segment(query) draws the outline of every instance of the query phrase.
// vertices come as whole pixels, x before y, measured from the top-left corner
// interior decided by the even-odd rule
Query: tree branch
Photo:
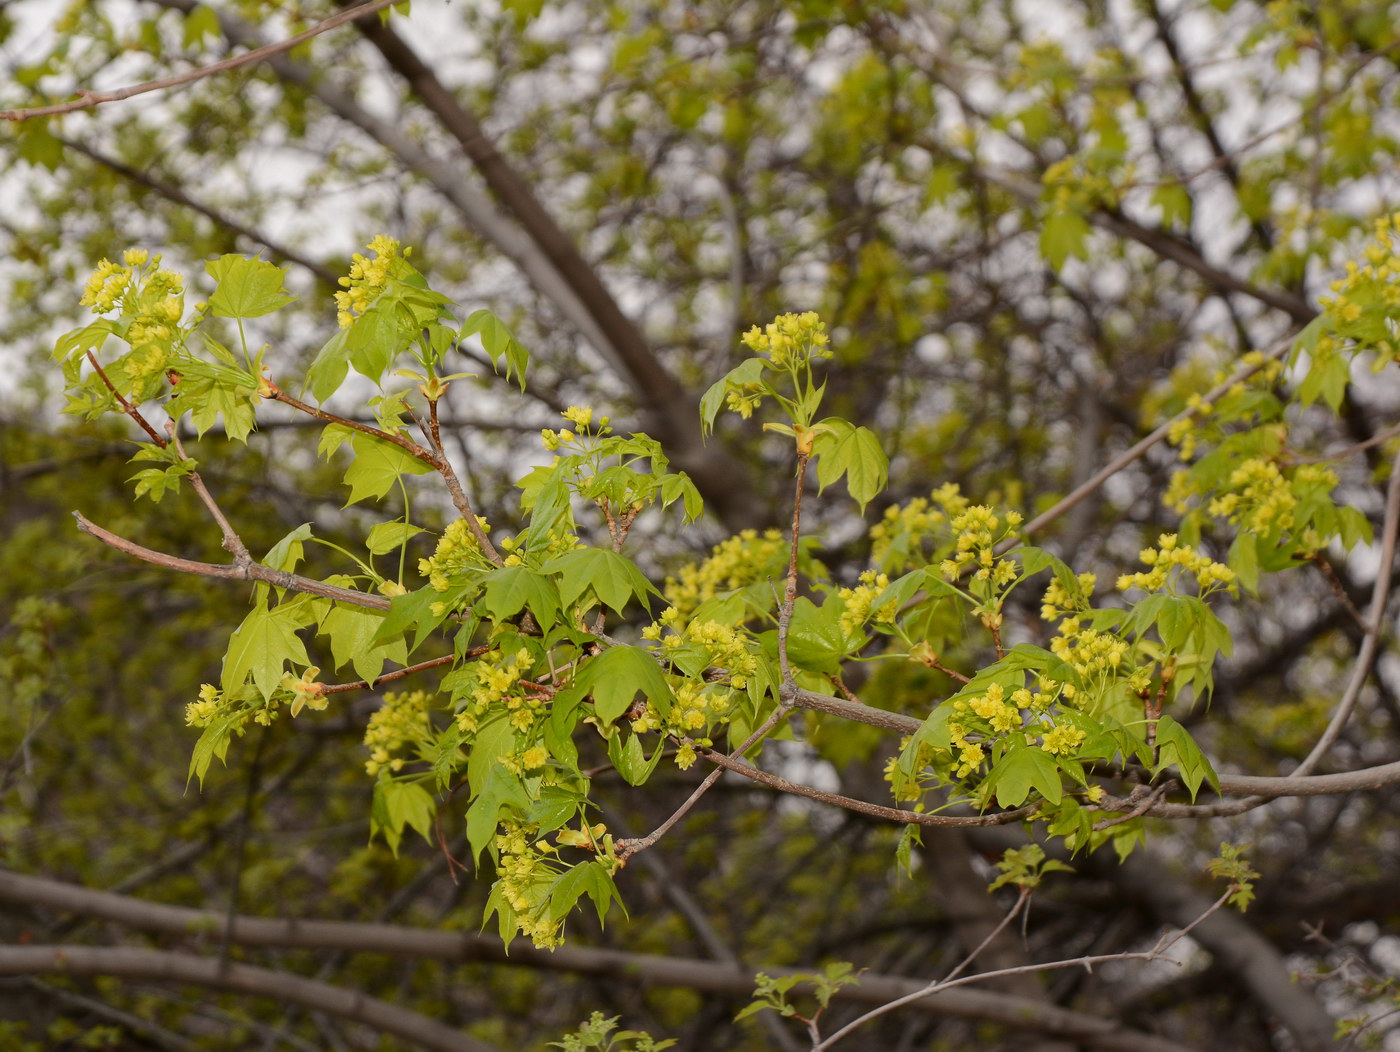
[[[111,91],[96,92],[81,88],[75,93],[80,97],[69,102],[26,109],[0,111],[0,119],[15,121],[58,115],[85,109],[155,91],[187,84],[213,75],[253,64],[292,49],[304,42],[340,25],[363,18],[393,5],[399,0],[369,0],[361,5],[333,16],[290,38],[260,47],[241,55],[167,77]]]
[[[458,963],[485,962],[599,977],[630,985],[679,987],[740,998],[751,997],[754,985],[752,971],[727,964],[598,948],[565,946],[551,952],[526,945],[504,946],[498,938],[467,932],[434,932],[392,925],[239,916],[232,927],[234,941],[240,945],[317,950],[340,950],[441,959]],[[955,989],[918,1000],[912,1007],[928,1014],[980,1020],[1072,1038],[1104,1052],[1193,1052],[1175,1042],[1124,1027],[1114,1021],[1009,995]],[[129,927],[179,936],[215,938],[225,918],[215,912],[163,905],[0,869],[0,900],[94,916]],[[846,1003],[878,1005],[923,987],[920,981],[866,973],[859,985],[840,989],[835,998]],[[796,969],[763,966],[768,975],[786,975]]]
[[[336,286],[339,275],[329,267],[310,259],[281,243],[200,202],[179,188],[157,179],[149,174],[130,167],[80,141],[55,136],[63,146],[76,152],[138,186],[142,187],[179,206],[201,215],[237,236],[266,248],[273,258],[299,265],[328,286]]]
[[[1038,802],[1010,811],[990,815],[968,816],[952,816],[931,814],[888,807],[817,789],[762,770],[717,750],[701,748],[696,751],[712,763],[779,791],[804,797],[873,817],[906,824],[941,827],[978,827],[1008,824],[1024,819],[1036,810]]]
[[[186,954],[130,948],[113,948],[70,945],[0,946],[0,975],[97,975],[202,986],[277,1000],[358,1022],[435,1052],[499,1052],[496,1048],[427,1017],[372,997],[292,974]]]
[[[173,571],[223,579],[262,582],[277,587],[319,596],[371,609],[387,611],[391,605],[389,599],[330,584],[289,572],[276,570],[255,562],[244,564],[214,564],[185,559],[154,551],[118,536],[93,523],[79,512],[73,512],[79,529],[112,548],[138,559]]]

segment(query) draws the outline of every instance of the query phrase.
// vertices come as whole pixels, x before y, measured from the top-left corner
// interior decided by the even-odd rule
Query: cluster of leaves
[[[323,583],[343,590],[338,597],[284,588],[316,538],[309,523],[284,536],[261,561],[279,583],[258,583],[252,610],[231,636],[219,686],[206,685],[186,719],[203,729],[190,768],[199,779],[248,726],[327,707],[321,667],[350,668],[366,686],[433,646],[451,648],[435,690],[387,695],[365,734],[375,786],[372,825],[395,849],[408,828],[430,837],[439,799],[466,789],[465,827],[472,861],[490,858],[498,876],[488,906],[507,942],[521,931],[543,946],[558,945],[566,916],[586,895],[602,920],[619,896],[612,877],[627,859],[604,824],[593,820],[588,758],[596,741],[627,783],[645,784],[669,747],[683,768],[709,749],[749,742],[754,733],[791,734],[786,686],[825,692],[852,662],[909,662],[946,671],[939,654],[985,631],[996,657],[930,710],[887,767],[894,796],[921,811],[966,801],[979,810],[1020,807],[1075,849],[1110,841],[1124,854],[1143,836],[1138,821],[1095,825],[1104,777],[1174,773],[1193,795],[1216,774],[1190,734],[1171,713],[1211,693],[1213,664],[1232,641],[1206,600],[1289,560],[1258,555],[1302,533],[1312,547],[1365,536],[1357,518],[1332,504],[1326,478],[1293,476],[1306,493],[1260,529],[1262,498],[1209,461],[1260,451],[1232,431],[1196,466],[1191,493],[1207,495],[1223,520],[1253,529],[1256,543],[1232,543],[1227,567],[1172,533],[1141,554],[1147,570],[1120,577],[1118,592],[1145,591],[1137,602],[1093,606],[1094,579],[1016,537],[1022,515],[971,503],[952,485],[887,511],[870,532],[872,565],[848,586],[825,578],[798,536],[743,534],[667,582],[668,607],[629,644],[606,633],[609,618],[625,626],[662,594],[623,550],[635,519],[649,507],[677,507],[689,522],[702,512],[698,492],[645,434],[620,435],[588,406],[564,411],[569,426],[540,436],[553,458],[518,481],[525,529],[492,539],[492,524],[471,509],[435,433],[437,402],[455,377],[442,368],[461,341],[478,335],[497,365],[523,385],[528,356],[498,321],[478,310],[462,324],[393,241],[381,236],[355,258],[339,298],[341,327],[313,361],[305,380],[322,409],[288,395],[267,374],[267,347],[250,352],[243,324],[286,305],[280,270],[259,260],[226,256],[207,267],[215,290],[185,318],[182,282],[137,251],[97,268],[83,300],[104,318],[58,340],[74,412],[141,414],[141,405],[157,400],[176,426],[187,414],[200,434],[222,417],[229,440],[247,441],[258,402],[272,398],[324,421],[321,455],[354,454],[342,473],[351,503],[401,492],[404,515],[369,529],[363,556],[337,548],[349,564]],[[862,508],[886,485],[888,463],[873,432],[838,418],[816,419],[826,389],[814,368],[831,354],[824,324],[813,314],[785,315],[743,337],[753,354],[703,396],[700,417],[709,428],[723,405],[745,418],[771,398],[786,419],[764,427],[792,439],[799,467],[813,459],[822,486],[841,479]],[[412,521],[407,477],[439,472],[460,515],[408,577],[407,547],[423,529]],[[1027,639],[1004,648],[1005,609],[1017,588],[1048,571],[1041,616],[1056,627],[1047,648]],[[136,457],[170,461],[136,476],[136,493],[157,500],[197,469],[178,443],[144,445]],[[366,401],[378,426],[361,425],[328,409],[352,367],[382,392]],[[1283,405],[1273,393],[1243,389],[1208,409],[1226,422]],[[213,318],[234,321],[242,347],[242,363],[212,334]],[[802,577],[782,603],[770,578],[790,561]],[[104,364],[98,355],[113,336],[128,348]],[[397,574],[380,574],[373,560],[397,552]],[[1027,864],[1004,878],[1021,884],[1039,877]],[[312,634],[329,656],[313,661],[306,642]]]

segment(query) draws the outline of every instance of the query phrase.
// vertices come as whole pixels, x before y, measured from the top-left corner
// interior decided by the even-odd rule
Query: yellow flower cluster
[[[130,249],[123,255],[123,265],[117,265],[106,259],[101,260],[87,282],[80,302],[100,315],[119,307],[128,320],[124,337],[134,352],[122,362],[121,371],[129,380],[129,389],[138,391],[149,381],[164,373],[172,344],[181,334],[178,323],[183,316],[183,278],[177,273],[159,268],[160,256],[151,259],[144,249]]]
[[[375,256],[371,259],[359,253],[353,254],[349,274],[337,280],[344,290],[335,292],[339,324],[343,329],[352,325],[357,315],[363,314],[387,285],[393,262],[400,257],[400,246],[398,241],[383,235],[378,235],[366,246]],[[405,259],[409,253],[406,249],[402,254]]]
[[[714,726],[728,722],[733,692],[724,687],[687,679],[680,682],[675,691],[675,698],[669,715],[663,720],[659,712],[649,701],[642,715],[630,723],[635,734],[658,730],[681,739],[681,746],[675,758],[680,769],[688,769],[696,760],[696,746],[709,747],[714,743],[711,734]]]
[[[1161,534],[1156,549],[1148,548],[1140,552],[1139,559],[1151,570],[1120,576],[1116,583],[1117,589],[1125,591],[1136,586],[1147,591],[1159,591],[1175,585],[1180,576],[1187,574],[1193,575],[1203,596],[1222,587],[1233,588],[1235,573],[1229,567],[1211,560],[1188,546],[1179,545],[1176,534]]]
[[[1042,740],[1041,747],[1044,751],[1053,755],[1063,755],[1075,752],[1087,737],[1086,731],[1064,724],[1058,724],[1045,733]]]
[[[1092,573],[1083,573],[1074,578],[1074,588],[1068,588],[1057,578],[1051,579],[1042,599],[1041,618],[1048,622],[1072,614],[1082,612],[1088,609],[1097,581],[1096,575]]]
[[[815,312],[808,311],[801,314],[786,313],[777,317],[761,330],[755,325],[742,338],[742,343],[755,353],[767,356],[776,367],[783,369],[799,368],[811,360],[829,358],[832,353],[828,347],[829,340],[824,323]]]
[[[1365,265],[1349,260],[1345,265],[1345,277],[1331,282],[1330,289],[1335,295],[1319,298],[1324,314],[1334,330],[1345,339],[1357,340],[1378,351],[1377,369],[1400,355],[1400,339],[1386,321],[1393,318],[1400,303],[1400,250],[1396,247],[1400,234],[1400,213],[1379,217],[1373,224],[1372,238],[1363,252]]]
[[[474,733],[492,708],[503,704],[509,715],[510,724],[519,732],[529,732],[546,703],[542,695],[524,692],[517,689],[518,682],[534,662],[528,649],[521,648],[510,658],[498,651],[490,651],[478,661],[461,670],[462,686],[454,688],[454,695],[465,696],[465,703],[456,716],[458,727],[465,733]]]
[[[103,257],[86,283],[79,305],[91,307],[94,314],[100,315],[114,309],[122,299],[133,272],[130,266],[119,266]],[[129,250],[126,257],[135,258],[138,250]]]
[[[203,728],[217,720],[231,716],[236,717],[231,723],[231,730],[241,735],[250,721],[268,727],[277,717],[283,699],[275,693],[271,699],[264,699],[259,691],[251,685],[227,695],[211,684],[202,684],[200,690],[198,700],[186,705],[185,716],[187,726]]]
[[[370,758],[366,763],[366,773],[375,777],[383,767],[396,772],[402,769],[407,757],[393,755],[408,746],[425,744],[432,735],[428,714],[429,695],[420,690],[406,693],[389,692],[384,695],[381,706],[369,719],[363,740],[364,745],[370,750]]]
[[[991,581],[994,587],[1001,587],[1013,581],[1020,570],[1014,562],[996,559],[994,549],[997,543],[1022,522],[1022,516],[1014,511],[1006,513],[1004,530],[1001,519],[987,505],[975,505],[967,508],[952,519],[951,526],[956,536],[954,553],[940,564],[940,571],[944,578],[951,581],[957,579],[966,567],[977,566],[972,579],[979,581]]]
[[[543,545],[530,550],[537,565],[554,557],[575,549],[586,547],[585,543],[572,532],[551,530],[545,536]],[[506,536],[496,543],[496,547],[505,554],[501,564],[506,567],[522,565],[526,562],[526,550],[520,538]]]
[[[1064,618],[1058,627],[1059,634],[1051,640],[1050,651],[1068,664],[1085,680],[1096,677],[1115,674],[1130,653],[1130,644],[1114,634],[1082,626],[1080,617]],[[1068,696],[1073,696],[1073,686],[1067,684],[1064,688]]]
[[[679,577],[667,579],[665,589],[668,601],[683,618],[701,604],[719,594],[779,575],[786,560],[789,545],[778,530],[767,530],[760,536],[754,529],[748,529],[716,545],[707,559],[699,565],[688,564],[680,568]]]
[[[842,632],[848,635],[856,632],[868,621],[887,624],[893,623],[897,610],[897,604],[890,601],[878,609],[872,610],[873,601],[888,588],[890,582],[887,574],[866,569],[860,576],[860,584],[855,588],[842,588],[837,595],[846,605],[839,621]]]
[[[1320,486],[1330,490],[1338,484],[1337,475],[1321,465],[1304,465],[1297,468],[1291,481],[1272,460],[1253,458],[1244,462],[1231,473],[1228,484],[1232,491],[1213,499],[1207,509],[1210,514],[1244,526],[1260,535],[1289,529],[1293,524],[1293,512],[1298,502],[1293,489],[1294,482],[1310,486]]]
[[[680,679],[669,715],[664,720],[654,703],[648,701],[642,713],[629,724],[635,733],[658,731],[678,737],[694,739],[694,743],[683,742],[675,762],[684,769],[692,765],[696,758],[694,744],[708,746],[713,743],[710,737],[695,738],[695,733],[703,730],[707,736],[714,726],[728,722],[734,691],[747,689],[749,678],[758,671],[758,661],[745,635],[730,626],[712,621],[700,621],[681,625],[679,611],[669,607],[657,621],[643,630],[643,638],[662,641],[663,652],[687,646],[700,646],[707,652],[709,664],[728,671],[727,683],[706,683],[691,679]],[[663,629],[668,627],[673,631],[662,639]]]
[[[954,717],[948,723],[951,744],[957,752],[955,776],[961,778],[980,766],[986,757],[983,745],[991,739],[1022,727],[1022,709],[1030,708],[1037,703],[1030,692],[1024,688],[1014,691],[1008,699],[1004,686],[992,682],[983,694],[967,698],[960,698],[953,702]]]
[[[419,560],[419,574],[428,578],[431,586],[436,592],[444,592],[450,587],[452,576],[462,574],[470,570],[488,568],[489,564],[465,518],[459,518],[449,525],[436,546],[432,557]],[[484,517],[478,516],[477,521],[483,532],[489,533],[491,528]]]
[[[591,407],[570,406],[560,413],[574,426],[574,431],[567,428],[558,430],[544,429],[541,433],[542,443],[547,450],[556,451],[562,446],[573,442],[578,438],[575,432],[587,433],[593,421],[593,411]],[[599,419],[597,433],[601,435],[610,432],[610,418],[605,416]]]
[[[200,685],[199,700],[186,704],[185,717],[186,725],[201,728],[209,725],[219,713],[221,694],[217,687],[208,683]]]
[[[893,505],[886,509],[882,520],[871,527],[869,533],[872,543],[872,560],[887,570],[906,568],[921,564],[918,554],[923,541],[930,536],[935,528],[949,517],[956,517],[966,510],[968,502],[955,483],[948,483],[931,493],[929,498],[917,497],[902,505]]]
[[[725,399],[727,408],[736,413],[743,419],[749,419],[757,408],[762,404],[763,396],[763,389],[761,385],[756,383],[746,383],[731,387],[725,391]]]
[[[1200,436],[1200,424],[1202,419],[1211,412],[1212,407],[1200,393],[1194,392],[1187,397],[1187,407],[1191,412],[1172,421],[1168,428],[1167,441],[1178,448],[1178,455],[1181,460],[1188,461],[1194,456]]]
[[[549,909],[550,892],[561,873],[552,863],[557,850],[546,841],[533,838],[538,826],[528,826],[515,822],[503,822],[495,843],[499,853],[497,887],[505,901],[514,912],[521,931],[540,949],[554,949],[562,942],[563,920],[551,917]]]

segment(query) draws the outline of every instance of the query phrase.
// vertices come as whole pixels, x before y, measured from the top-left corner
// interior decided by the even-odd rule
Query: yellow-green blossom
[[[405,251],[400,255],[400,242],[384,235],[377,235],[367,246],[373,258],[357,253],[353,254],[349,274],[337,280],[345,289],[335,293],[338,310],[338,320],[341,327],[349,327],[358,315],[362,315],[387,285],[395,260],[406,257],[409,253]]]
[[[742,336],[742,343],[755,353],[768,357],[774,365],[782,369],[799,367],[814,359],[823,359],[831,357],[825,325],[814,311],[800,314],[787,313],[779,316],[761,330],[756,325]]]
[[[1185,575],[1193,575],[1202,596],[1221,588],[1233,588],[1236,574],[1228,566],[1211,560],[1188,546],[1179,545],[1176,534],[1161,534],[1157,547],[1144,549],[1138,557],[1150,570],[1120,576],[1116,583],[1117,589],[1125,591],[1134,587],[1149,591],[1175,590],[1181,577]]]

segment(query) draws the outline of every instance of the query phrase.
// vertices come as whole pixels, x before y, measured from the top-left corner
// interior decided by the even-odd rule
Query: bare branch
[[[328,267],[311,259],[282,243],[197,200],[178,187],[157,179],[148,173],[137,170],[97,150],[83,142],[56,136],[65,148],[73,150],[136,185],[144,188],[175,204],[201,215],[239,237],[266,248],[272,257],[300,266],[328,285],[335,286],[339,275]]]
[[[673,814],[652,832],[644,837],[618,841],[618,857],[624,862],[634,855],[652,846],[689,812],[699,800],[708,791],[724,772],[723,766],[716,766]],[[761,726],[754,730],[742,744],[731,753],[731,758],[739,758],[783,719],[790,711],[780,705]]]
[[[182,984],[189,983],[281,1001],[355,1021],[436,1052],[497,1052],[496,1048],[427,1017],[363,994],[284,972],[186,954],[130,948],[114,948],[73,945],[0,946],[0,975],[98,975]]]
[[[363,4],[337,14],[292,37],[222,61],[163,78],[124,88],[101,92],[79,89],[77,99],[64,103],[25,109],[0,111],[0,119],[15,121],[58,115],[90,108],[150,92],[191,83],[213,75],[259,62],[266,58],[288,51],[304,42],[339,26],[368,16],[391,6],[400,0],[369,0]]]
[[[439,959],[461,963],[486,962],[605,978],[620,983],[680,987],[736,997],[751,996],[754,984],[752,972],[732,965],[674,957],[631,953],[609,949],[567,946],[551,951],[520,944],[507,948],[497,938],[464,931],[436,932],[391,925],[239,916],[232,927],[234,941],[241,945],[377,953]],[[918,1000],[912,1009],[930,1014],[996,1022],[1074,1039],[1104,1052],[1193,1052],[1175,1042],[1123,1027],[1118,1022],[1006,994],[954,989]],[[224,918],[217,912],[158,904],[0,869],[0,900],[100,917],[128,927],[192,938],[214,939]],[[866,973],[859,985],[843,987],[835,999],[852,1004],[881,1004],[924,986],[918,981]],[[763,966],[768,975],[787,975],[798,969]]]
[[[801,512],[807,466],[811,453],[799,450],[797,458],[796,477],[790,535],[790,550],[783,603],[777,625],[777,648],[782,684],[780,690],[782,705],[787,706],[792,704],[792,696],[796,686],[790,666],[787,646],[787,642],[797,594],[797,586]]]
[[[943,827],[979,827],[1008,824],[1022,820],[1035,811],[1039,802],[1010,811],[990,815],[968,816],[939,815],[888,807],[824,791],[769,773],[714,749],[697,749],[698,753],[711,762],[759,783],[783,792],[804,797],[873,817],[906,824]]]
[[[197,471],[193,471],[188,475],[189,482],[222,532],[222,545],[233,557],[237,565],[251,564],[253,561],[249,551],[213,497]],[[188,459],[182,440],[176,429],[174,421],[168,421],[166,425],[166,433],[175,446],[178,454],[182,459]]]
[[[1306,774],[1313,769],[1336,741],[1351,714],[1374,665],[1379,650],[1388,602],[1400,520],[1400,451],[1392,461],[1385,506],[1380,559],[1373,588],[1368,619],[1364,627],[1365,635],[1345,691],[1326,729],[1313,748],[1293,773],[1295,777]]]
[[[73,512],[79,529],[118,551],[162,568],[206,577],[267,583],[276,587],[319,596],[371,609],[387,611],[391,605],[388,599],[316,580],[286,571],[279,571],[255,562],[244,564],[214,564],[185,559],[154,551],[118,536],[91,522],[79,512]]]
[[[1199,413],[1199,409],[1192,408],[1184,410],[1154,430],[1129,449],[1116,457],[1060,501],[1025,525],[1020,534],[1024,539],[1040,532],[1098,489],[1105,481],[1143,456],[1167,437],[1173,425],[1183,420],[1191,419]],[[1249,378],[1270,362],[1283,357],[1292,347],[1296,334],[1291,334],[1276,343],[1263,353],[1263,360],[1243,367],[1202,397],[1208,407],[1229,392],[1235,385]],[[1016,542],[1012,541],[1002,547],[1010,547]]]

